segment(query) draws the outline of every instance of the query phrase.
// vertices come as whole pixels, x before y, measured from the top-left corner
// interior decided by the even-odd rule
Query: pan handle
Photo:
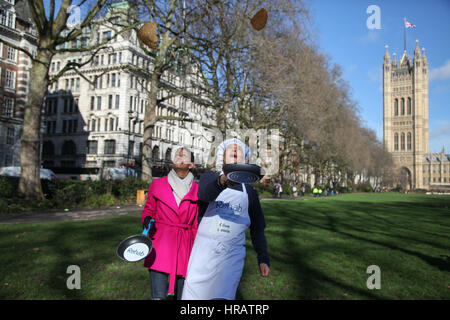
[[[147,228],[145,229],[144,230],[142,234],[145,236],[148,236],[148,233],[151,228],[151,226],[154,221],[154,219],[151,219]]]

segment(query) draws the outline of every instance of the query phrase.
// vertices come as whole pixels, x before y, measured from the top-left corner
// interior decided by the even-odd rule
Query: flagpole
[[[406,53],[406,17],[404,17],[404,50]]]

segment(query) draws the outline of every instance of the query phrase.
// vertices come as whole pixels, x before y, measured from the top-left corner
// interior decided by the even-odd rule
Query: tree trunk
[[[18,190],[20,195],[27,198],[40,200],[44,198],[40,181],[40,135],[42,112],[44,98],[49,84],[48,69],[48,65],[52,58],[51,53],[38,49],[36,59],[33,63],[30,74],[31,80],[29,98],[25,108],[23,124],[23,130],[21,138],[21,175]]]
[[[157,97],[159,78],[155,67],[155,71],[152,73],[150,85],[149,100],[148,108],[145,113],[144,120],[143,150],[142,151],[142,179],[146,181],[152,181],[152,134],[154,126],[156,122],[156,115]]]

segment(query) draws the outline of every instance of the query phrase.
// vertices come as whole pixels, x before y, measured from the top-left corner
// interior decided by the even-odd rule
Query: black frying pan
[[[148,233],[154,220],[152,218],[147,229],[144,229],[143,233],[139,235],[130,236],[124,240],[118,245],[117,249],[117,253],[118,257],[124,261],[129,262],[136,262],[141,260],[145,258],[151,252],[152,248],[152,240],[148,237]]]
[[[237,183],[241,183],[248,184],[256,182],[262,179],[264,175],[263,169],[259,166],[254,164],[246,164],[239,163],[235,164],[225,164],[223,167],[223,171],[227,178],[232,181]]]

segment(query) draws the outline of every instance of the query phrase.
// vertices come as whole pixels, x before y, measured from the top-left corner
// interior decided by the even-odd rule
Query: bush
[[[263,193],[264,194],[266,198],[268,193],[269,197],[273,196],[275,193],[275,187],[271,185],[266,186],[264,183],[256,183],[251,185],[257,190],[259,196],[261,197]]]
[[[351,187],[350,187],[339,186],[336,188],[339,193],[349,193],[353,192],[353,188]]]
[[[147,191],[150,185],[149,181],[145,181],[131,177],[129,177],[121,181],[117,180],[113,182],[112,187],[112,194],[118,198],[122,201],[131,202],[136,201],[137,190],[143,190]]]
[[[118,202],[114,196],[110,194],[105,194],[101,195],[92,195],[87,198],[82,205],[93,208],[94,207],[106,207],[113,206],[118,204]]]
[[[412,193],[425,194],[429,191],[428,190],[422,189],[415,189],[411,191]]]
[[[284,183],[282,186],[283,191],[282,194],[283,195],[291,196],[293,195],[292,186],[289,184],[288,183]]]
[[[90,193],[89,185],[85,181],[73,180],[59,180],[56,185],[57,189],[55,192],[53,197],[56,204],[60,207],[76,206],[78,204],[84,202]]]
[[[0,177],[0,198],[11,198],[16,192],[15,188],[16,189],[13,185],[13,184],[8,178],[4,177]]]

